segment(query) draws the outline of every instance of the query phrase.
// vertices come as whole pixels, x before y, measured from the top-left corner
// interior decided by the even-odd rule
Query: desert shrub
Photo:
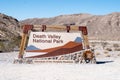
[[[3,42],[1,40],[0,45],[0,51],[4,51],[5,50],[5,46]]]
[[[75,25],[75,22],[71,22],[70,25]]]
[[[114,50],[116,51],[120,51],[120,48],[115,48]]]
[[[111,55],[109,54],[107,54],[106,57],[111,57]]]
[[[98,53],[97,51],[96,55],[100,55],[99,51]]]
[[[101,44],[104,50],[104,48],[109,44],[106,42],[101,42]]]
[[[119,54],[116,56],[120,56],[120,52]]]
[[[120,46],[117,44],[113,44],[114,49],[115,48],[118,48]]]
[[[95,47],[96,45],[95,44],[91,44],[91,47]]]
[[[108,54],[108,51],[105,51],[104,54]]]
[[[19,47],[21,41],[21,37],[15,37],[9,40],[4,41],[0,41],[0,51],[5,52],[13,51],[15,47]]]
[[[110,48],[106,48],[107,51],[112,51],[112,49]]]
[[[105,56],[106,57],[110,57],[111,56],[108,51],[106,51],[104,52]]]

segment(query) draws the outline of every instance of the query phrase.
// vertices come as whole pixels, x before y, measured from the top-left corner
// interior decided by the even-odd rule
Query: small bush
[[[120,48],[115,48],[114,50],[116,51],[120,51]]]
[[[105,51],[104,54],[108,54],[108,51]]]
[[[113,44],[114,49],[115,48],[118,48],[120,46],[117,44]]]
[[[98,53],[97,51],[96,55],[100,55],[99,51]]]
[[[112,51],[112,49],[110,48],[106,48],[107,51]]]
[[[116,56],[120,56],[120,52],[119,54]]]
[[[111,55],[109,54],[107,54],[106,57],[111,57]]]

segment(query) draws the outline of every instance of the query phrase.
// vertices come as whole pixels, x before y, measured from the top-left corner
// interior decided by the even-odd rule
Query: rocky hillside
[[[0,12],[0,52],[1,50],[4,51],[11,51],[15,46],[16,48],[16,46],[18,42],[17,43],[19,36],[19,29],[20,31],[19,21],[16,19],[10,16],[8,16],[4,14],[1,14]]]
[[[89,33],[89,37],[90,39],[109,40],[120,40],[119,32],[120,30],[120,12],[116,12],[114,13],[113,13],[105,15],[99,15],[83,14],[79,14],[65,15],[61,15],[56,17],[50,18],[43,18],[39,19],[39,18],[28,19],[21,21],[21,24],[30,24],[37,25],[41,24],[52,25],[64,25],[68,24],[80,26],[87,26],[88,28]]]
[[[66,24],[73,25],[82,26],[86,26],[88,27],[89,37],[90,39],[107,40],[120,40],[120,35],[119,37],[120,29],[120,12],[116,12],[114,13],[103,15],[99,15],[83,14],[78,14],[66,15],[62,15],[50,18],[39,18],[27,19],[19,22],[18,20],[10,16],[5,15],[0,13],[0,52],[1,50],[4,51],[9,51],[13,50],[16,46],[18,46],[20,42],[20,38],[22,38],[18,35],[20,35],[20,23],[21,25],[25,24],[29,24],[38,25],[42,24],[51,25],[68,25]]]

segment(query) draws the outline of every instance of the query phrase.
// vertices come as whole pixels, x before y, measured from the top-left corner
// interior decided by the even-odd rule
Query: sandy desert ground
[[[13,61],[16,56],[17,56],[18,52],[0,53],[0,80],[120,80],[120,52],[118,49],[116,52],[115,48],[111,47],[113,44],[111,46],[109,45],[108,45],[104,47],[106,49],[102,49],[101,45],[96,44],[98,45],[93,47],[95,48],[95,51],[97,62],[97,64],[79,64],[71,63],[67,64],[63,63],[50,63],[32,64],[13,64]],[[107,49],[110,48],[112,49]]]

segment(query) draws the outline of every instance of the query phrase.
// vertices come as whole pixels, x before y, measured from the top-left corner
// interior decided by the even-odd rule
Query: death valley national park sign
[[[24,57],[33,58],[48,57],[63,55],[73,53],[79,51],[83,49],[82,42],[82,38],[80,33],[73,33],[57,32],[31,32],[30,35],[27,47],[26,46],[26,51]]]

